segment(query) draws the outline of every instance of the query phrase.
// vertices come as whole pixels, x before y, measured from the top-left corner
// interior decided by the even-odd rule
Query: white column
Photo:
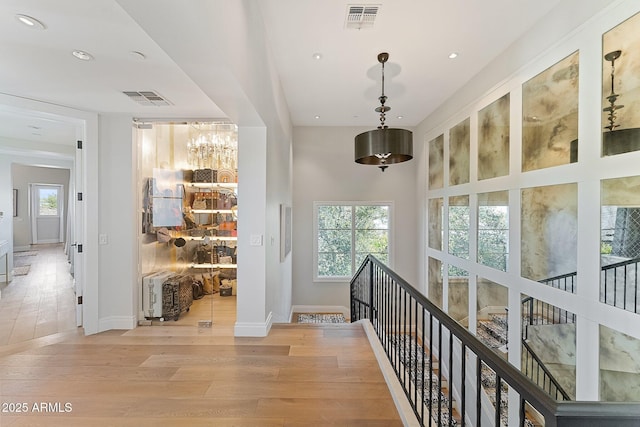
[[[238,336],[266,336],[271,326],[271,313],[266,313],[266,210],[267,154],[266,127],[246,127],[240,126],[238,132],[238,266],[237,315],[234,334]]]

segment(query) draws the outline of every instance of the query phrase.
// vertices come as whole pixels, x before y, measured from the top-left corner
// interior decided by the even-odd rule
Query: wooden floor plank
[[[0,413],[0,427],[46,426],[191,427],[207,426],[226,427],[305,427],[350,426],[354,427],[401,426],[401,421],[361,324],[274,324],[267,337],[234,337],[235,313],[235,297],[223,298],[215,296],[193,304],[203,304],[176,322],[153,322],[158,326],[142,327],[127,331],[112,330],[86,337],[77,329],[27,341],[0,343],[0,402],[25,402],[30,410],[26,413]],[[53,316],[39,313],[35,321],[30,320],[24,325],[32,334],[52,330]],[[27,301],[50,301],[27,288],[11,296],[20,307]],[[70,405],[71,412],[54,413],[38,412],[30,408],[41,403]],[[3,316],[29,318],[42,311],[19,311],[10,300],[5,302]],[[211,328],[192,326],[210,307],[205,304],[213,304],[214,322]],[[0,341],[14,341],[28,333],[13,330],[0,337]]]

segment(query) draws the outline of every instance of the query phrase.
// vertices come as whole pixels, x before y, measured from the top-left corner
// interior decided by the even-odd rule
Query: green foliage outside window
[[[48,215],[58,215],[58,203],[57,190],[42,189],[40,190],[39,207],[39,215],[45,216]]]
[[[508,206],[480,206],[478,213],[478,262],[484,265],[503,271],[507,271],[508,247]]]
[[[322,205],[317,207],[317,268],[319,277],[351,277],[367,255],[371,254],[384,263],[388,263],[389,239],[389,207],[382,205]]]

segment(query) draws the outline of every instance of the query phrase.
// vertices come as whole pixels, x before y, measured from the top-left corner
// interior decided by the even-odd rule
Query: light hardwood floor
[[[136,426],[280,426],[284,427],[333,426],[402,426],[401,421],[361,324],[317,325],[291,324],[273,326],[269,335],[263,338],[237,338],[232,335],[235,318],[235,298],[216,295],[198,305],[179,322],[168,321],[156,326],[143,326],[130,331],[110,331],[86,337],[77,329],[0,347],[0,426]],[[191,326],[211,311],[209,302],[213,303],[213,324],[210,328]],[[27,412],[16,413],[19,407]]]
[[[29,274],[22,276],[15,276],[10,283],[0,283],[0,346],[19,343],[57,333],[76,329],[75,308],[75,295],[73,289],[73,280],[69,272],[70,268],[61,244],[51,245],[33,245],[30,253],[37,253],[34,255],[14,257],[14,265],[30,265]]]

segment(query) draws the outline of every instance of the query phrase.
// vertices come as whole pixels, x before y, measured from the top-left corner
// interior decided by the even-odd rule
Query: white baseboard
[[[236,322],[234,329],[234,336],[239,337],[263,337],[267,336],[273,324],[272,313],[269,314],[265,322]]]
[[[289,317],[289,322],[292,322],[293,318],[293,313],[339,313],[343,314],[346,319],[350,318],[350,311],[347,307],[341,306],[331,306],[309,305],[293,305]]]
[[[31,250],[31,246],[29,245],[25,246],[14,246],[13,248],[13,252],[20,252],[27,251]]]
[[[408,427],[421,426],[405,394],[402,386],[397,378],[394,370],[386,355],[385,351],[376,334],[370,321],[368,320],[361,320],[356,322],[362,324],[382,372],[390,392],[395,405],[403,422],[403,425]]]
[[[99,331],[115,330],[119,329],[124,330],[129,330],[134,329],[137,325],[137,321],[135,316],[110,316],[103,318],[99,319]]]

